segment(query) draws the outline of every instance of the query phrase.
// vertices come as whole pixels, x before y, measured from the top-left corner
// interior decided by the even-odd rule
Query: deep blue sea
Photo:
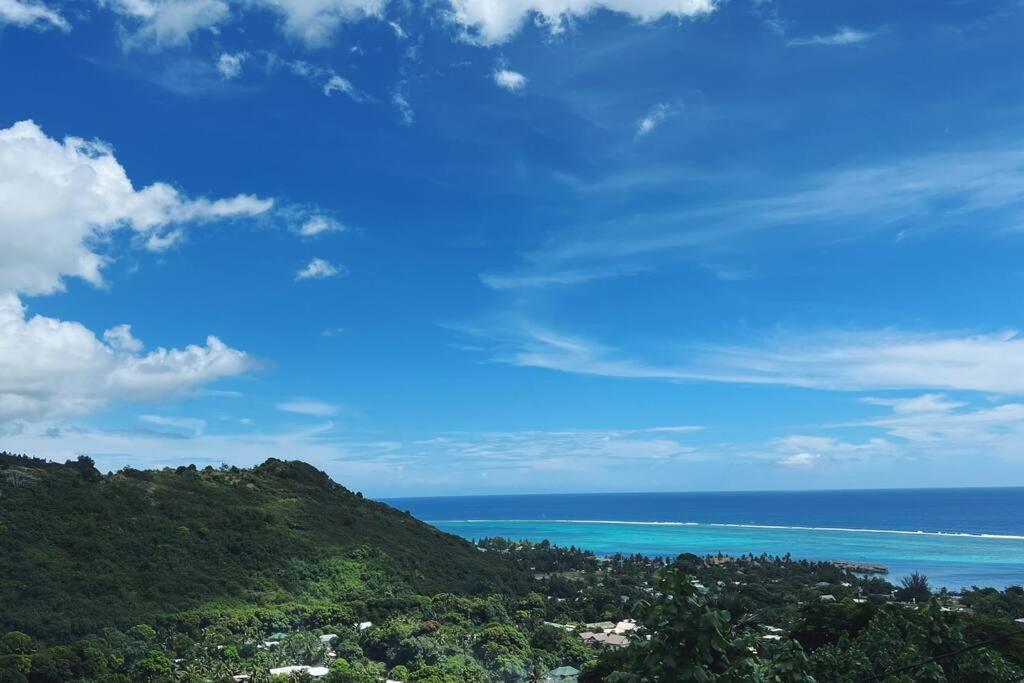
[[[972,585],[1001,587],[1024,583],[1024,488],[869,490],[851,491],[585,494],[519,495],[389,499],[388,503],[442,529],[470,539],[497,536],[574,545],[602,554],[637,553],[653,556],[673,556],[682,552],[739,554],[763,552],[819,560],[852,560],[883,564],[889,567],[891,582],[915,570],[926,574],[934,585],[955,589]]]

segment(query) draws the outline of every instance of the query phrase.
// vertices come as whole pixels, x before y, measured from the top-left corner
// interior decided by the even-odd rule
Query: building
[[[552,670],[547,673],[544,679],[545,683],[577,683],[580,671],[570,666],[563,666]]]
[[[277,675],[294,676],[303,672],[313,678],[318,678],[326,676],[329,672],[329,668],[321,666],[292,665],[283,667],[269,669],[269,673],[273,676]]]

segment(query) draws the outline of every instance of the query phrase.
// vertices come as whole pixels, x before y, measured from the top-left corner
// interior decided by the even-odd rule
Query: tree
[[[138,661],[133,669],[133,673],[142,681],[153,682],[153,683],[167,681],[171,680],[172,672],[172,663],[168,657],[158,650],[151,650],[139,661]]]
[[[19,631],[11,631],[0,638],[0,655],[23,655],[32,654],[35,650],[34,644],[32,638],[28,635]]]
[[[897,591],[897,598],[903,601],[926,602],[931,598],[932,594],[927,577],[917,572],[913,572],[911,575],[904,577],[901,581],[902,588]]]
[[[641,603],[638,610],[640,628],[639,637],[627,651],[627,666],[608,677],[609,683],[640,683],[670,681],[681,683],[693,682],[750,680],[757,664],[751,653],[752,641],[749,637],[737,637],[732,631],[729,613],[709,606],[688,575],[678,568],[670,567],[662,571],[657,581],[655,597],[650,601]]]

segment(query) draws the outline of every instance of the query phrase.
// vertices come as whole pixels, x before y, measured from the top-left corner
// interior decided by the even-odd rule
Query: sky
[[[353,489],[374,496],[610,491],[764,490],[1024,485],[1024,4],[1018,0],[814,1],[810,0],[0,0],[0,436],[0,449],[61,460],[87,453],[101,468],[251,465],[272,457],[306,460]]]

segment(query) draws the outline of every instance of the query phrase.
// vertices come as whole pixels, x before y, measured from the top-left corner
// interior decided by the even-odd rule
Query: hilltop
[[[251,469],[183,467],[158,470],[125,469],[103,476],[87,457],[64,464],[0,453],[0,605],[0,633],[14,629],[52,640],[67,640],[111,626],[124,627],[139,623],[162,623],[216,610],[271,609],[311,612],[328,609],[354,618],[411,595],[447,592],[471,594],[512,589],[524,582],[523,575],[459,538],[437,530],[405,513],[352,492],[306,463],[273,459]]]

